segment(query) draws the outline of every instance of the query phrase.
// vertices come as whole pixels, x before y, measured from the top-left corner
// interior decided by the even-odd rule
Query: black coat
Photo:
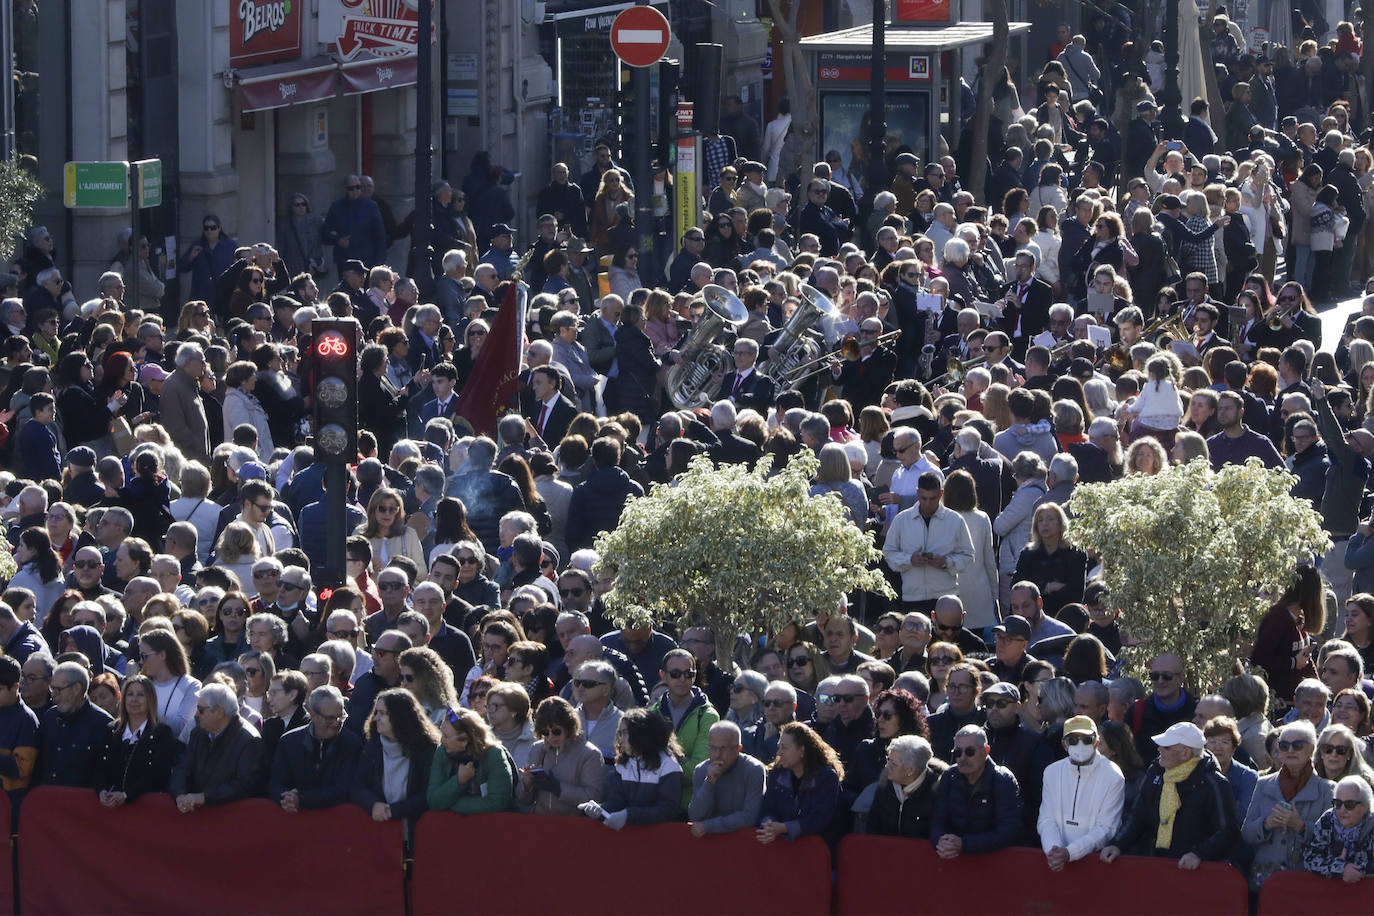
[[[658,399],[656,395],[657,375],[662,364],[653,352],[652,343],[644,332],[636,326],[621,324],[615,332],[615,358],[618,362],[618,376],[614,381],[616,409],[631,412],[647,422],[656,422]]]
[[[380,738],[373,737],[364,744],[354,774],[350,796],[352,801],[369,813],[376,802],[386,802],[383,783],[383,752]],[[413,752],[407,776],[406,795],[403,800],[390,804],[392,817],[413,819],[428,809],[427,795],[434,748],[423,747]]]
[[[174,761],[181,746],[169,726],[162,722],[154,728],[145,728],[136,743],[129,745],[123,742],[124,725],[112,721],[107,730],[105,740],[96,755],[94,788],[98,791],[106,790],[125,793],[129,802],[146,793],[167,791]]]
[[[1145,306],[1144,311],[1148,322],[1158,292],[1166,282],[1165,249],[1163,240],[1152,232],[1132,235],[1130,241],[1138,256],[1137,266],[1127,268],[1126,272],[1137,302]]]
[[[1030,341],[1048,328],[1048,315],[1051,304],[1055,301],[1052,286],[1038,277],[1033,279],[1026,291],[1024,303],[1013,305],[1004,311],[1002,322],[1002,330],[1010,337],[1015,336],[1018,320],[1020,321],[1020,336],[1017,341]],[[1014,281],[1000,293],[1005,297],[1010,297],[1017,303],[1018,283]],[[1025,347],[1024,343],[1020,350],[1023,356]]]
[[[399,391],[388,379],[366,372],[359,380],[357,392],[359,428],[372,431],[378,442],[377,453],[385,461],[395,443],[406,436],[408,408],[412,394],[418,387],[412,384]]]
[[[109,435],[112,416],[107,404],[101,400],[89,382],[65,388],[57,399],[57,412],[60,417],[67,446],[72,448]]]
[[[597,533],[614,529],[618,523],[626,501],[632,496],[644,496],[643,488],[617,466],[596,469],[575,488],[569,503],[566,527],[566,540],[570,550],[590,547]]]
[[[319,753],[319,744],[310,726],[289,730],[280,738],[271,765],[271,773],[268,783],[268,797],[276,803],[286,791],[297,790],[301,809],[315,809],[346,803],[349,799],[356,768],[363,746],[363,738],[345,728]]]
[[[1157,762],[1150,765],[1139,793],[1111,844],[1128,854],[1179,858],[1190,852],[1205,861],[1221,860],[1230,853],[1240,836],[1234,795],[1226,778],[1222,776],[1210,754],[1205,753],[1191,775],[1176,786],[1182,804],[1176,813],[1170,845],[1163,849],[1155,847],[1164,770]]]
[[[95,783],[97,752],[103,747],[112,717],[87,699],[77,710],[68,715],[63,715],[52,705],[40,715],[40,754],[34,782],[38,784],[88,788]]]
[[[1087,557],[1082,550],[1062,544],[1052,555],[1042,548],[1025,547],[1020,551],[1012,578],[1012,582],[1033,581],[1042,591],[1044,614],[1057,618],[1059,610],[1066,604],[1082,602],[1086,579]],[[1065,587],[1047,595],[1044,591],[1046,582],[1062,582]]]
[[[773,380],[755,370],[741,383],[739,391],[735,392],[734,387],[738,374],[735,370],[727,373],[716,396],[717,400],[732,400],[740,410],[750,408],[766,416],[774,401],[776,390]]]
[[[897,357],[895,351],[888,347],[879,347],[868,358],[855,361],[845,361],[842,366],[839,381],[845,396],[856,412],[865,407],[879,404],[886,387],[893,381],[896,371]]]
[[[1077,460],[1079,468],[1079,483],[1108,483],[1117,476],[1112,467],[1106,452],[1091,442],[1084,443],[1070,443],[1067,447],[1067,452]]]
[[[262,741],[260,774],[261,780],[261,789],[266,790],[277,746],[285,733],[309,725],[311,720],[308,711],[303,704],[294,712],[289,721],[285,721],[273,715],[264,720],[261,732]],[[278,665],[278,670],[288,667],[296,667]]]
[[[928,764],[922,784],[909,795],[899,799],[890,782],[880,781],[877,785],[867,824],[867,833],[871,835],[892,836],[916,839],[930,839],[930,821],[933,810],[935,787],[949,765],[933,757]]]
[[[235,716],[212,743],[207,732],[198,726],[193,730],[186,750],[172,774],[169,790],[174,797],[189,793],[204,793],[206,805],[220,804],[252,797],[258,787],[262,740],[258,733],[245,719]]]

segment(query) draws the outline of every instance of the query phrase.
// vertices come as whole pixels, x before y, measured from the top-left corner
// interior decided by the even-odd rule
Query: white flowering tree
[[[616,528],[595,541],[604,567],[615,570],[615,587],[605,598],[616,623],[635,625],[671,620],[685,626],[698,619],[713,626],[720,659],[728,659],[738,633],[774,632],[789,622],[835,608],[842,595],[856,588],[891,596],[891,589],[875,565],[882,558],[869,537],[848,520],[840,499],[809,497],[807,488],[819,465],[811,454],[803,454],[769,477],[770,459],[766,456],[752,472],[740,464],[715,468],[707,457],[697,457],[674,486],[662,486],[627,505]]]
[[[1307,502],[1288,495],[1295,478],[1281,469],[1267,469],[1254,457],[1242,466],[1230,465],[1215,473],[1204,458],[1153,476],[1134,475],[1110,483],[1078,486],[1071,501],[1074,543],[1103,560],[1103,573],[1114,605],[1122,610],[1121,627],[1128,641],[1140,641],[1125,650],[1130,670],[1143,673],[1150,657],[1167,651],[1184,658],[1193,686],[1200,690],[1214,689],[1231,671],[1234,662],[1253,639],[1260,619],[1290,581],[1297,561],[1323,552],[1330,545],[1317,514]]]

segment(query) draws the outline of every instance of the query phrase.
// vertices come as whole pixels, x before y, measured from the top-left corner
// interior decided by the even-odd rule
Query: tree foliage
[[[875,567],[881,557],[869,537],[848,520],[840,499],[807,495],[818,465],[814,456],[803,452],[777,473],[770,474],[771,458],[765,457],[753,472],[740,465],[713,466],[708,458],[699,456],[673,486],[663,486],[627,505],[615,530],[600,536],[595,544],[604,566],[615,570],[615,587],[605,598],[615,621],[630,626],[662,621],[710,623],[727,652],[738,633],[775,632],[790,621],[808,618],[820,610],[833,611],[842,595],[856,588],[892,595],[885,579]]]
[[[0,161],[0,238],[8,251],[22,247],[22,238],[32,224],[34,207],[47,194],[44,186],[14,159]]]
[[[1127,642],[1139,642],[1126,649],[1128,666],[1138,674],[1157,653],[1172,652],[1184,659],[1192,684],[1202,691],[1213,688],[1229,675],[1234,661],[1252,640],[1259,622],[1277,594],[1289,585],[1297,562],[1323,552],[1330,544],[1311,505],[1288,494],[1295,478],[1280,469],[1266,469],[1257,458],[1214,472],[1202,458],[1153,476],[1134,475],[1110,483],[1078,486],[1071,501],[1074,543],[1100,558],[1113,605],[1122,610],[1121,627]]]

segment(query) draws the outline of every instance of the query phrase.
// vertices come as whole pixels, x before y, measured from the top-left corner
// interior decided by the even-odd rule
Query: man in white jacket
[[[1042,847],[1051,871],[1061,871],[1067,864],[1102,849],[1115,833],[1121,821],[1124,793],[1124,777],[1117,766],[1098,752],[1099,738],[1096,723],[1089,717],[1080,715],[1068,719],[1064,726],[1063,744],[1070,757],[1051,764],[1043,771],[1043,792],[1038,824]]]
[[[972,566],[974,555],[972,542],[967,525],[960,515],[942,504],[943,480],[936,471],[926,471],[917,480],[916,505],[897,514],[886,537],[883,552],[890,568],[902,576],[903,610],[930,613],[941,595],[958,594],[958,575]]]

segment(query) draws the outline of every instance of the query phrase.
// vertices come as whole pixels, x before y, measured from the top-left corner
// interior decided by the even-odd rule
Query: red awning
[[[353,95],[412,85],[417,83],[417,59],[414,54],[389,58],[375,58],[345,63],[340,66],[343,95]]]
[[[298,61],[294,66],[250,68],[238,71],[241,106],[243,112],[266,110],[332,98],[339,93],[341,83],[338,64],[324,56],[308,61]]]

